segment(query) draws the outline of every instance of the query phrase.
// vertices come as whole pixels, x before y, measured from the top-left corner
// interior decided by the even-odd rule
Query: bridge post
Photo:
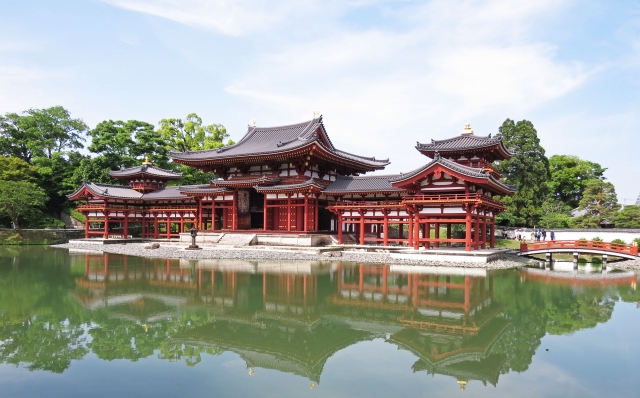
[[[552,263],[552,254],[551,252],[547,252],[546,255],[546,262],[550,264]]]
[[[579,253],[577,252],[573,252],[573,266],[574,270],[577,270],[578,268],[578,263]]]
[[[603,254],[602,257],[602,270],[606,270],[607,266],[608,255],[607,254]]]

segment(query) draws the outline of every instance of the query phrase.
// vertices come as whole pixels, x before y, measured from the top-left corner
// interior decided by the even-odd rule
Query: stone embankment
[[[312,248],[297,250],[282,250],[272,247],[253,246],[245,248],[224,248],[206,247],[201,250],[185,250],[181,247],[166,245],[162,245],[156,249],[148,249],[149,244],[141,243],[117,244],[103,245],[75,244],[71,243],[54,246],[57,247],[84,250],[94,250],[117,254],[157,258],[217,259],[254,260],[289,261],[303,260],[310,261],[341,261],[386,264],[461,267],[472,268],[505,269],[519,266],[532,261],[510,254],[505,254],[502,259],[486,263],[474,263],[436,262],[421,260],[392,259],[388,253],[356,251],[345,251],[338,255],[334,252],[316,253]]]
[[[640,270],[640,259],[636,260],[629,260],[621,261],[609,262],[608,266],[611,266],[615,268],[631,270]]]

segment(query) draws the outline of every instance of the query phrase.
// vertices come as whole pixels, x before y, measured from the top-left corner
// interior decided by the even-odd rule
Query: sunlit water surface
[[[364,265],[344,262],[251,262],[235,260],[183,261],[76,252],[61,249],[0,247],[0,397],[109,397],[124,396],[177,397],[439,397],[463,396],[520,397],[628,397],[640,395],[640,321],[635,274],[580,266],[578,271],[559,265],[556,270],[532,269],[497,271]]]

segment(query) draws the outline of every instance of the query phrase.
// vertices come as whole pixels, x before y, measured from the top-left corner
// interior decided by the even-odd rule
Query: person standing
[[[542,240],[545,241],[546,241],[546,234],[547,236],[546,230],[543,229],[541,233],[542,233]]]
[[[550,239],[551,241],[555,241],[555,234],[553,230],[551,230],[550,233]]]

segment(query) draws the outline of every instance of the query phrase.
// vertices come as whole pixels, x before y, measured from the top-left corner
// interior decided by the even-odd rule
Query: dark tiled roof
[[[331,142],[324,128],[321,117],[306,122],[292,125],[273,127],[262,127],[250,126],[244,137],[237,143],[233,145],[209,150],[180,152],[169,152],[170,157],[179,161],[203,161],[239,157],[285,153],[315,142],[336,156],[371,167],[382,168],[387,165],[389,161],[355,155],[336,149]],[[325,139],[318,134],[319,129]]]
[[[417,143],[416,148],[421,152],[433,152],[437,151],[441,153],[445,153],[449,151],[469,150],[485,148],[497,145],[500,145],[505,152],[509,157],[513,155],[504,145],[502,140],[500,137],[478,136],[471,134],[463,134],[459,136],[444,140],[434,140],[430,143]]]
[[[203,184],[199,185],[193,185],[179,186],[178,188],[180,192],[189,193],[201,193],[206,194],[223,192],[228,191],[224,188],[216,188],[212,187],[208,184]]]
[[[253,187],[259,192],[268,191],[288,191],[302,189],[310,187],[315,187],[320,189],[324,189],[327,185],[325,181],[316,179],[310,179],[301,183],[291,184],[282,184],[274,186],[257,186]]]
[[[158,168],[152,165],[143,164],[138,166],[133,167],[109,172],[110,176],[115,178],[119,178],[132,177],[138,175],[143,175],[152,177],[156,177],[162,179],[177,179],[181,178],[182,174],[169,170]]]
[[[143,195],[139,192],[127,186],[107,184],[96,183],[85,181],[83,184],[76,192],[85,187],[97,196],[118,198],[129,199],[141,199]],[[74,196],[72,194],[68,196]]]
[[[210,182],[214,186],[221,187],[248,186],[252,186],[260,184],[272,184],[280,181],[280,178],[276,177],[267,176],[263,175],[255,178],[231,178],[228,180],[214,180]]]
[[[180,193],[179,187],[165,187],[143,194],[127,186],[96,183],[85,181],[76,191],[67,197],[71,197],[86,187],[90,191],[97,196],[108,198],[131,199],[144,200],[171,199],[189,199],[189,197]]]
[[[481,178],[492,182],[508,191],[515,192],[518,188],[503,183],[498,180],[489,173],[483,171],[482,169],[469,167],[444,158],[437,157],[435,160],[423,166],[408,173],[403,174],[390,178],[390,182],[394,183],[408,180],[437,164],[441,165],[448,169],[463,175],[474,178]]]
[[[397,175],[382,175],[378,176],[375,175],[371,176],[362,176],[358,177],[342,176],[338,176],[336,180],[329,185],[323,192],[326,194],[337,193],[360,192],[401,192],[404,190],[392,186],[390,180],[392,178],[397,177]]]
[[[146,193],[142,196],[142,200],[147,200],[170,199],[191,199],[190,197],[181,193],[180,187],[174,186],[164,187],[157,190]]]

